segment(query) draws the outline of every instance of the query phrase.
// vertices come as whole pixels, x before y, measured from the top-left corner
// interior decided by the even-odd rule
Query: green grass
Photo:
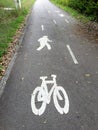
[[[0,7],[15,7],[14,0],[0,0]]]
[[[17,30],[20,26],[26,16],[34,3],[35,0],[21,0],[22,2],[22,9],[19,10],[5,11],[1,8],[8,7],[10,7],[15,8],[14,1],[15,0],[0,0],[0,61],[2,60],[2,56],[6,54],[7,52],[8,46],[9,48],[9,43],[11,42],[13,37],[15,34]],[[0,64],[0,71],[3,68]]]
[[[63,3],[58,2],[55,0],[51,0],[51,2],[58,6],[60,8],[67,12],[72,16],[85,23],[89,21],[90,20],[92,20],[92,17],[87,17],[81,14],[77,11],[76,10],[71,8],[66,5],[61,4]]]

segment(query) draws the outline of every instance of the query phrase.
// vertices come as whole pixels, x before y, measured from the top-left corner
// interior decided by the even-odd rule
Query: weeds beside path
[[[13,53],[15,52],[15,47],[17,43],[18,45],[18,40],[20,33],[21,35],[21,29],[22,31],[23,24],[22,24],[31,7],[34,3],[35,0],[22,0],[22,9],[18,10],[12,10],[6,11],[8,10],[3,10],[4,7],[13,8],[15,8],[13,0],[1,0],[0,3],[0,77],[1,79],[2,75],[4,75],[6,69]]]

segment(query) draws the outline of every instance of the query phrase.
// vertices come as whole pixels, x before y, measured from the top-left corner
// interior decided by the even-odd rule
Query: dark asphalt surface
[[[75,34],[75,27],[77,26],[78,22],[68,14],[59,9],[47,0],[37,0],[32,10],[27,24],[26,31],[22,44],[18,52],[18,56],[17,57],[9,78],[6,85],[4,92],[0,100],[0,130],[98,130],[98,46],[86,38],[80,35]],[[49,105],[47,105],[45,112],[40,116],[34,114],[31,109],[31,95],[36,87],[41,85],[40,76],[48,76],[48,79],[51,79],[51,74],[57,75],[57,82],[58,86],[62,86],[66,91],[68,95],[69,101],[69,113],[61,115],[56,109],[53,102],[53,98],[52,97]],[[54,42],[49,43],[53,49],[49,50],[45,47],[40,51],[35,50],[39,47],[38,39],[46,35],[47,35],[49,39]],[[66,45],[70,45],[71,48],[79,64],[74,64],[71,56],[66,46]],[[44,30],[42,31],[41,25],[44,25]],[[60,17],[59,14],[64,14],[64,17]],[[64,22],[66,18],[69,22]],[[56,24],[52,21],[55,20]]]

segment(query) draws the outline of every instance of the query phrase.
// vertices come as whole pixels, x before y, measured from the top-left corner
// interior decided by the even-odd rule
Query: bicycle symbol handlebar
[[[31,105],[32,111],[35,115],[39,115],[39,116],[43,114],[46,108],[46,105],[50,103],[52,94],[53,94],[53,98],[54,104],[57,110],[60,114],[65,114],[63,113],[67,114],[69,111],[69,101],[68,96],[66,92],[62,86],[57,86],[56,79],[57,76],[56,75],[52,75],[50,76],[54,79],[52,80],[45,80],[49,77],[45,76],[39,78],[42,80],[42,83],[40,87],[36,87],[33,92],[31,98]],[[53,87],[51,88],[49,92],[48,91],[47,84],[50,84],[53,83]],[[62,108],[60,105],[58,100],[64,100],[64,105]],[[37,106],[36,101],[37,99],[37,102],[41,103],[41,105],[38,109]],[[62,92],[62,96],[61,94]]]

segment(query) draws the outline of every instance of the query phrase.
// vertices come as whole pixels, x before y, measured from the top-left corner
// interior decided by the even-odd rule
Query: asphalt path
[[[78,35],[75,30],[78,23],[78,21],[73,18],[67,13],[58,8],[51,3],[47,0],[37,0],[32,10],[28,20],[22,44],[18,52],[18,54],[5,88],[4,92],[0,100],[0,130],[98,130],[98,46],[91,41],[81,35]],[[45,81],[41,86],[42,80],[39,78],[47,76]],[[47,85],[48,91],[48,95],[47,93],[44,87],[45,87],[47,80],[49,84]],[[49,97],[50,90],[52,92]],[[55,75],[53,79],[52,75]]]

